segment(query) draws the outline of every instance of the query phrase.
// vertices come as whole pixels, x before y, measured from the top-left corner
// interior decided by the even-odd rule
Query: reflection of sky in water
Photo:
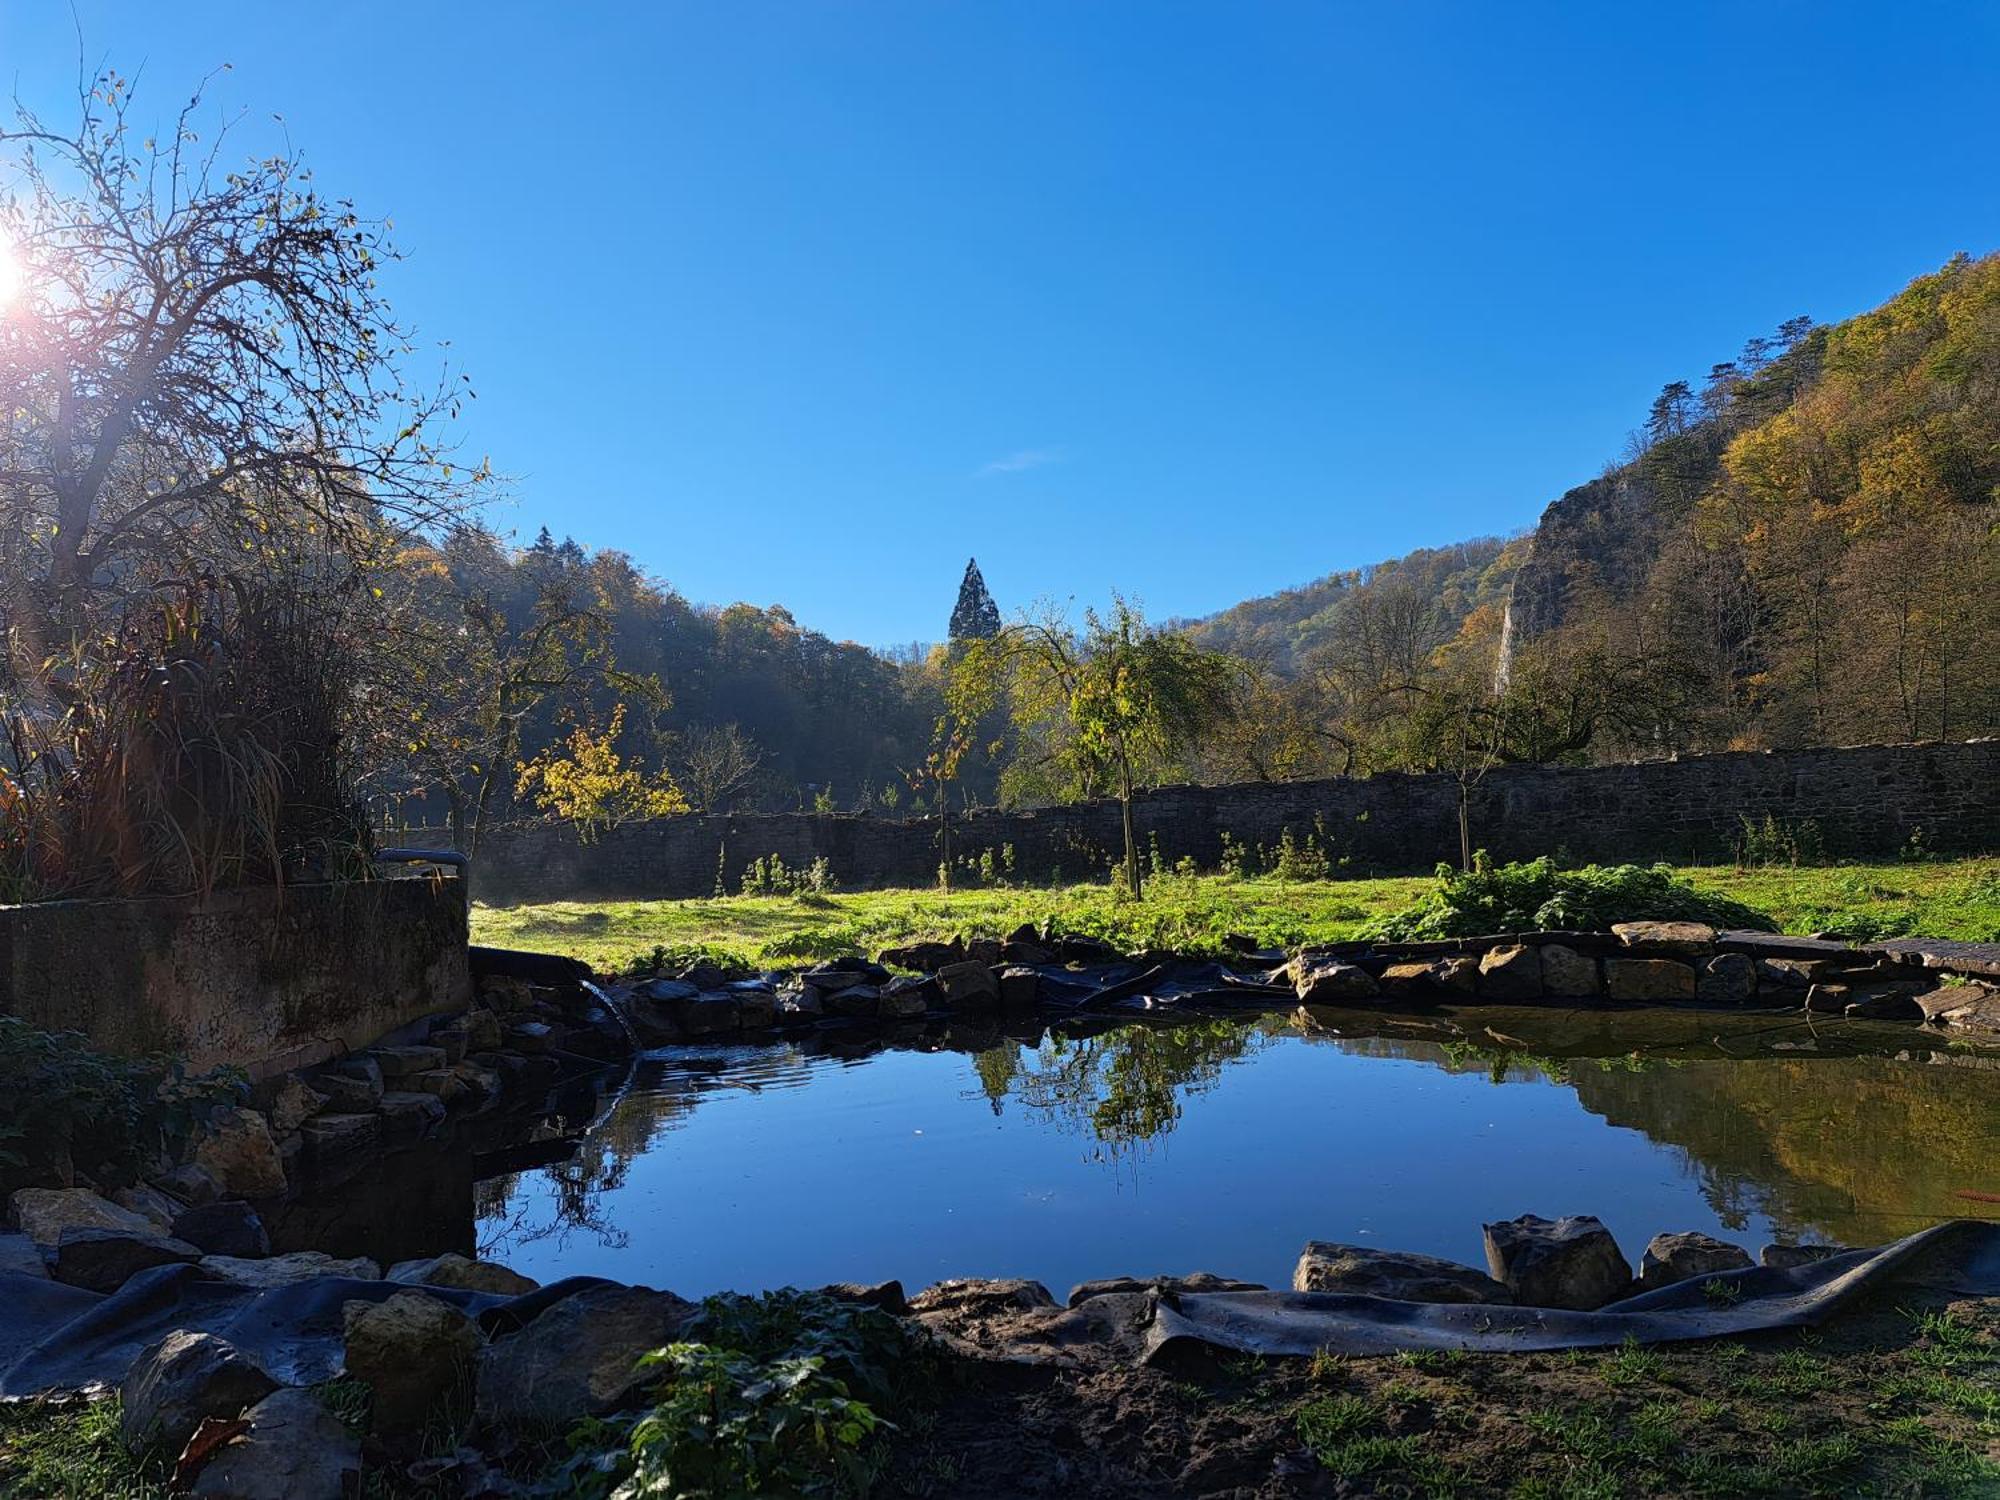
[[[1586,1059],[1555,1066],[1503,1065],[1424,1041],[1333,1041],[1218,1027],[1121,1043],[1122,1034],[1006,1053],[888,1051],[846,1060],[776,1048],[676,1057],[653,1064],[568,1172],[612,1184],[586,1198],[594,1226],[547,1232],[560,1217],[552,1175],[526,1174],[480,1230],[492,1253],[532,1276],[600,1274],[694,1293],[899,1276],[911,1289],[947,1275],[1032,1276],[1061,1291],[1084,1277],[1203,1269],[1284,1286],[1301,1244],[1312,1238],[1375,1244],[1481,1264],[1480,1223],[1521,1213],[1597,1213],[1633,1258],[1658,1230],[1701,1229],[1756,1249],[1774,1237],[1888,1239],[1950,1214],[1994,1213],[1951,1189],[2000,1191],[1990,1132],[2000,1113],[2000,1073],[1867,1056],[1648,1065]],[[1938,1160],[1938,1132],[1975,1136],[1962,1160]]]

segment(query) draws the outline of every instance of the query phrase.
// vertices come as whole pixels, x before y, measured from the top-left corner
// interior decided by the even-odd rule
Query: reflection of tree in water
[[[1268,1037],[1252,1022],[1219,1019],[1174,1026],[1136,1024],[1088,1037],[1052,1035],[1032,1050],[1011,1044],[978,1053],[974,1061],[983,1091],[998,1115],[1008,1097],[1061,1126],[1087,1132],[1113,1156],[1169,1134],[1180,1119],[1187,1100],[1215,1087],[1227,1065],[1261,1047]]]
[[[622,1097],[583,1135],[573,1156],[536,1170],[548,1194],[522,1193],[522,1174],[501,1175],[475,1185],[475,1210],[481,1225],[481,1254],[552,1239],[562,1243],[575,1233],[589,1234],[608,1247],[623,1248],[630,1236],[611,1222],[602,1203],[624,1186],[634,1162],[652,1150],[661,1136],[687,1122],[702,1095],[722,1088],[756,1090],[802,1082],[809,1064],[796,1048],[758,1049],[747,1058],[690,1057],[646,1066]]]

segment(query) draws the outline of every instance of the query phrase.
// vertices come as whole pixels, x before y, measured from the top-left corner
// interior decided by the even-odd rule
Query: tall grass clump
[[[219,888],[366,873],[369,831],[349,786],[340,722],[352,683],[339,620],[340,592],[317,594],[296,586],[208,580],[135,611],[103,636],[81,638],[62,654],[23,664],[17,639],[0,714],[0,900],[27,901],[86,896],[204,895]]]
[[[1383,940],[1421,940],[1533,930],[1607,930],[1615,923],[1630,921],[1695,921],[1718,927],[1775,931],[1777,926],[1766,914],[1726,896],[1698,890],[1666,865],[1587,866],[1563,870],[1550,857],[1493,867],[1481,855],[1470,873],[1439,865],[1436,886],[1402,909],[1368,924],[1362,935]]]

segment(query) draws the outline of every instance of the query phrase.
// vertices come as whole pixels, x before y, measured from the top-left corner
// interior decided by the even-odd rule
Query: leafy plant
[[[574,728],[561,748],[547,746],[534,759],[517,765],[516,794],[576,827],[581,842],[592,842],[602,831],[636,820],[687,813],[689,804],[667,770],[648,773],[641,762],[623,758],[616,748],[627,706],[618,703],[604,731],[594,734],[581,726]]]
[[[189,1078],[181,1061],[166,1057],[123,1058],[95,1052],[80,1034],[43,1032],[13,1017],[0,1017],[0,1095],[9,1101],[8,1117],[0,1126],[0,1189],[67,1181],[76,1172],[105,1187],[132,1183],[149,1160],[161,1155],[172,1157],[205,1130],[219,1111],[241,1104],[248,1095],[247,1079],[234,1068]]]
[[[1766,914],[1725,896],[1698,890],[1667,866],[1590,866],[1564,871],[1548,858],[1490,868],[1482,855],[1469,873],[1439,865],[1436,887],[1400,911],[1376,920],[1362,930],[1365,937],[1388,940],[1418,940],[1532,930],[1605,930],[1617,922],[1648,920],[1695,921],[1726,928],[1776,930]]]

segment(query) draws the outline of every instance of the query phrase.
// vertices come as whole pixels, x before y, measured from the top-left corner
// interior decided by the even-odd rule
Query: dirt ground
[[[932,1415],[909,1425],[897,1441],[886,1489],[903,1495],[1005,1497],[1274,1497],[1423,1496],[1608,1497],[1708,1495],[2000,1496],[2000,1302],[1905,1290],[1852,1310],[1824,1328],[1687,1344],[1512,1355],[1439,1353],[1273,1360],[1202,1355],[1176,1369],[1139,1368],[1101,1348],[1079,1347],[1065,1368],[968,1353],[960,1362],[962,1379]],[[974,1312],[934,1320],[969,1345],[1004,1343],[1007,1313]]]

